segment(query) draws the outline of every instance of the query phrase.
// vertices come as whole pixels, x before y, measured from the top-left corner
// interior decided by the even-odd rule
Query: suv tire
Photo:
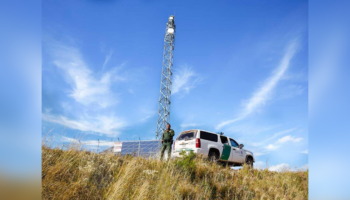
[[[250,167],[253,168],[253,161],[252,157],[248,157],[246,160],[246,164]]]
[[[209,153],[208,158],[209,161],[215,163],[218,161],[219,157],[216,152],[211,150]]]

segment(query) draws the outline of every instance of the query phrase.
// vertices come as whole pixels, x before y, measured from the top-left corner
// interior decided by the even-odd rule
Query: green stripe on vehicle
[[[231,146],[224,144],[222,155],[220,159],[223,160],[228,160],[230,156],[231,150]]]

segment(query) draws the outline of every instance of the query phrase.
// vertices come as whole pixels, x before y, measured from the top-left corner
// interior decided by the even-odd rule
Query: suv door
[[[204,155],[204,156],[208,156],[210,147],[211,148],[217,148],[217,143],[219,142],[218,135],[216,134],[204,131],[200,131],[200,134],[198,138],[200,138],[201,148],[201,149],[200,153]],[[221,149],[219,150],[221,154]]]
[[[221,141],[223,150],[222,149],[222,154],[220,158],[220,159],[225,161],[229,161],[231,152],[231,147],[229,143],[228,138],[225,136],[220,136]]]
[[[231,152],[230,161],[232,162],[239,163],[243,163],[245,159],[244,155],[244,151],[243,150],[239,148],[239,146],[237,142],[231,138],[230,137],[231,149],[232,149]]]

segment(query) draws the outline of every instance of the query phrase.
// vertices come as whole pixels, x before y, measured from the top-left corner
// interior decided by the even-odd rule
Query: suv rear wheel
[[[217,162],[219,158],[218,154],[214,151],[210,151],[208,157],[209,161],[212,162]]]
[[[248,157],[246,160],[246,164],[250,167],[253,168],[253,161],[252,157]]]

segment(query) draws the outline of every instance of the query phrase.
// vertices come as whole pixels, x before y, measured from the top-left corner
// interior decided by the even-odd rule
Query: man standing
[[[161,143],[162,141],[161,155],[160,159],[162,160],[163,158],[165,149],[169,150],[168,151],[168,160],[170,159],[171,155],[171,150],[173,141],[173,137],[175,134],[174,130],[170,129],[171,125],[169,124],[167,124],[166,129],[163,133]]]

